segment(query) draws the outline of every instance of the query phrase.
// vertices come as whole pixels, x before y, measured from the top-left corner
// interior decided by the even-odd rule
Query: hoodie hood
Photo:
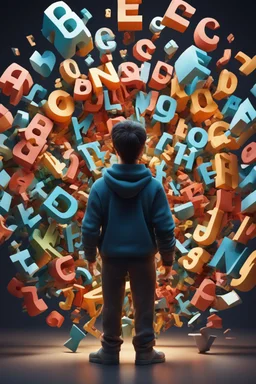
[[[114,164],[109,168],[105,168],[103,173],[103,177],[109,188],[123,198],[131,198],[136,196],[152,179],[152,175],[149,169],[143,164]]]

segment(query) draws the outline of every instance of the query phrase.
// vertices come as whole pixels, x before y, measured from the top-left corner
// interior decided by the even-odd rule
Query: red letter
[[[23,95],[28,95],[29,91],[33,84],[32,78],[28,71],[16,63],[12,63],[5,71],[2,75],[0,79],[0,89],[2,89],[2,93],[7,96],[10,96],[10,104],[15,105],[19,103]]]
[[[215,35],[214,36],[213,38],[209,38],[206,34],[205,32],[205,28],[207,27],[212,30],[217,30],[220,26],[220,24],[215,19],[211,18],[205,18],[200,21],[197,26],[194,33],[194,40],[196,45],[201,49],[207,52],[209,52],[214,51],[217,47],[219,41],[219,37]]]

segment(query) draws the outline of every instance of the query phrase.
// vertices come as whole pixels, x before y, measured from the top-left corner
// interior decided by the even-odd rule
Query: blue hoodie
[[[175,225],[164,188],[160,182],[153,177],[149,169],[143,164],[114,164],[109,168],[102,169],[102,177],[96,180],[93,184],[90,191],[85,214],[82,223],[82,239],[86,259],[91,262],[96,261],[97,246],[102,259],[112,257],[120,258],[125,257],[137,258],[152,257],[159,251],[164,265],[172,265],[176,240],[174,234]]]

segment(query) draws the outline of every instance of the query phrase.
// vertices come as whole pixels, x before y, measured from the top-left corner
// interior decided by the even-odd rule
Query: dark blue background
[[[0,25],[1,47],[0,74],[4,71],[7,66],[15,61],[30,71],[35,83],[39,83],[50,91],[54,89],[54,80],[59,77],[58,65],[63,59],[51,44],[41,34],[43,15],[44,11],[53,1],[37,1],[33,2],[13,0],[1,4],[1,20]],[[251,57],[255,54],[255,1],[245,0],[241,2],[228,0],[191,0],[188,2],[197,9],[186,32],[182,34],[167,28],[162,32],[160,40],[156,40],[157,50],[152,59],[153,64],[159,59],[164,59],[163,45],[173,38],[180,47],[177,56],[185,49],[193,43],[193,33],[198,22],[205,17],[212,17],[219,21],[221,28],[215,32],[221,39],[216,51],[209,54],[213,58],[210,66],[215,82],[218,78],[214,63],[221,57],[224,49],[232,48],[232,57],[241,50]],[[7,328],[25,328],[48,327],[45,322],[45,314],[31,319],[26,313],[22,313],[21,308],[22,301],[10,295],[5,288],[16,271],[9,257],[6,245],[0,249],[0,289],[1,307],[0,326]],[[116,19],[116,1],[95,0],[90,2],[69,0],[67,4],[78,14],[81,9],[85,7],[92,13],[93,17],[87,25],[93,36],[98,29],[104,26],[110,27],[117,36],[118,50],[114,55],[115,67],[120,61],[118,51],[125,48],[122,43],[122,33],[118,33]],[[256,323],[255,319],[256,291],[255,289],[247,293],[239,293],[244,303],[239,306],[222,313],[224,327],[237,327],[256,328]],[[46,49],[51,50],[56,54],[57,64],[52,74],[48,79],[44,80],[34,72],[28,59],[36,49],[42,54]],[[169,4],[169,0],[144,0],[139,13],[143,15],[144,31],[136,33],[136,39],[145,38],[152,36],[148,29],[149,24],[154,16],[163,16]],[[239,75],[238,69],[241,64],[233,59],[227,68],[235,73],[239,79],[239,85],[235,95],[243,99],[249,96],[252,102],[256,105],[256,101],[254,97],[249,91],[256,82],[256,71],[247,77]],[[87,74],[88,69],[81,58],[76,58],[82,73]],[[27,42],[26,35],[34,35],[37,46],[31,47]],[[105,19],[105,8],[112,8],[112,19]],[[11,50],[12,46],[20,49],[21,56],[15,57]],[[228,43],[226,38],[231,33],[235,34],[235,40],[232,44]],[[95,60],[95,65],[99,65],[98,54],[96,50],[91,53]],[[0,101],[8,107],[8,98],[0,94]],[[47,303],[50,308],[56,309],[54,303],[48,299]],[[16,107],[9,106],[10,110],[15,113]],[[17,108],[23,109],[22,102]],[[130,52],[130,60],[135,61]],[[67,326],[71,327],[71,322],[67,321]],[[173,64],[175,58],[169,63]],[[225,103],[221,102],[221,106]]]

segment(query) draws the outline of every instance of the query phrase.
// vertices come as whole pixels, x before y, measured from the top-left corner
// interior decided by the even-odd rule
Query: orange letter
[[[60,90],[55,90],[57,91],[54,91],[49,95],[48,100],[44,105],[44,109],[47,116],[53,120],[59,123],[64,123],[69,121],[74,111],[75,107],[73,99],[70,95],[70,94],[64,91]]]
[[[118,30],[121,31],[137,31],[142,30],[142,23],[143,19],[141,15],[138,15],[139,5],[140,3],[141,5],[142,0],[118,0]]]
[[[213,101],[212,95],[209,89],[197,89],[191,96],[191,106],[190,111],[192,115],[192,119],[194,122],[201,123],[215,114],[218,109],[218,105]]]
[[[161,23],[166,26],[182,33],[187,29],[190,23],[190,22],[182,17],[183,16],[187,16],[185,17],[191,18],[194,13],[195,13],[196,9],[186,2],[182,0],[173,0],[170,4],[168,9],[167,10]],[[175,13],[179,8],[182,12],[182,16],[181,16]]]
[[[218,100],[222,100],[224,98],[233,94],[237,88],[238,80],[235,74],[225,69],[220,73],[218,84],[216,91],[213,95],[214,98]]]
[[[92,92],[92,85],[90,81],[88,80],[80,79],[76,79],[75,85],[74,88],[74,94],[73,96],[74,100],[85,101],[91,98]]]
[[[89,71],[89,78],[92,84],[94,92],[98,95],[100,92],[101,94],[103,89],[102,84],[103,84],[110,90],[115,90],[119,88],[120,88],[120,81],[117,73],[112,63],[110,62],[109,62],[99,68],[90,68]]]
[[[67,59],[61,63],[59,69],[61,76],[68,84],[73,84],[76,80],[76,79],[80,77],[81,74],[78,66],[75,60],[69,59]]]
[[[245,292],[249,291],[255,287],[256,283],[256,251],[254,251],[249,257],[246,261],[242,267],[239,272],[241,276],[237,279],[232,279],[231,283],[230,285],[234,288],[241,291]]]

